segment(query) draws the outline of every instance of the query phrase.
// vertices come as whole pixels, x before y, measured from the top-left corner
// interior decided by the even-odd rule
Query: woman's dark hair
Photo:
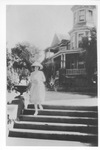
[[[32,73],[35,68],[35,66],[31,66],[31,71]]]
[[[35,66],[31,66],[31,68],[35,68]]]
[[[35,66],[31,66],[31,72],[34,71],[32,69],[35,69]],[[40,71],[40,67],[38,65],[38,67]]]

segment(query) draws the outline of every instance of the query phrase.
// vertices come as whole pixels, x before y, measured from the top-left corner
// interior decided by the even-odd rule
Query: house
[[[82,38],[83,36],[87,36],[90,37],[90,29],[94,27],[95,27],[95,16],[96,6],[90,5],[76,5],[71,8],[71,9],[73,13],[73,27],[71,31],[69,31],[69,36],[62,36],[58,34],[55,34],[52,42],[51,46],[45,50],[45,61],[46,59],[45,64],[48,64],[50,61],[55,64],[55,72],[63,69],[66,77],[71,77],[82,76],[86,76],[85,62],[83,58],[83,56],[85,52],[86,51],[81,48],[81,44]]]

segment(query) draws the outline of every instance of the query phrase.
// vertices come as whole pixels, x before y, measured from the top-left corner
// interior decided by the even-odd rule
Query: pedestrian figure
[[[42,104],[43,100],[44,102],[45,96],[45,85],[44,87],[45,78],[44,73],[41,71],[40,70],[44,67],[38,62],[36,62],[32,64],[32,71],[30,79],[30,85],[31,83],[30,92],[30,102],[34,104],[35,108],[35,115],[34,113],[35,117],[38,113],[38,109],[37,105],[39,105],[39,108],[42,110],[43,109]]]

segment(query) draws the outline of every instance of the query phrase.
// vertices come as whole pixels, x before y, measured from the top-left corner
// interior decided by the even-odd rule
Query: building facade
[[[83,36],[89,36],[90,34],[90,29],[94,27],[95,25],[95,16],[96,6],[91,5],[93,6],[84,5],[80,6],[82,5],[76,5],[78,6],[74,6],[72,7],[73,17],[73,29],[69,32],[71,39],[71,49],[77,49],[81,47],[80,43],[81,41]]]
[[[83,56],[85,52],[81,47],[82,36],[83,38],[85,36],[90,37],[90,30],[94,27],[96,26],[95,20],[96,16],[95,15],[96,10],[96,6],[80,5],[76,5],[72,7],[73,17],[73,27],[71,31],[69,31],[69,33],[70,37],[68,39],[68,35],[65,39],[64,36],[61,38],[58,37],[60,36],[55,35],[51,47],[47,48],[45,52],[46,56],[47,56],[48,53],[48,57],[46,57],[46,63],[48,63],[48,60],[55,65],[55,72],[60,70],[63,69],[64,71],[65,76],[68,77],[83,75],[84,76],[86,75],[85,62],[83,58]],[[52,55],[49,54],[53,53],[52,54]]]

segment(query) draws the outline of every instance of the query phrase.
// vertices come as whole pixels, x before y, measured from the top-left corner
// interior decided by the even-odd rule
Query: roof
[[[97,7],[94,5],[75,5],[70,9],[73,11],[74,11],[81,8],[86,8],[95,9]]]
[[[56,45],[61,44],[59,43],[63,40],[70,40],[70,36],[67,34],[68,35],[55,33],[53,40],[51,44],[51,47],[58,46]]]
[[[68,40],[70,39],[70,37],[67,33],[67,35],[63,34],[56,34],[60,41],[65,39]]]
[[[79,49],[75,50],[62,50],[56,53],[51,57],[54,58],[62,54],[62,53],[67,54],[69,54],[82,53],[86,51],[82,49]]]

